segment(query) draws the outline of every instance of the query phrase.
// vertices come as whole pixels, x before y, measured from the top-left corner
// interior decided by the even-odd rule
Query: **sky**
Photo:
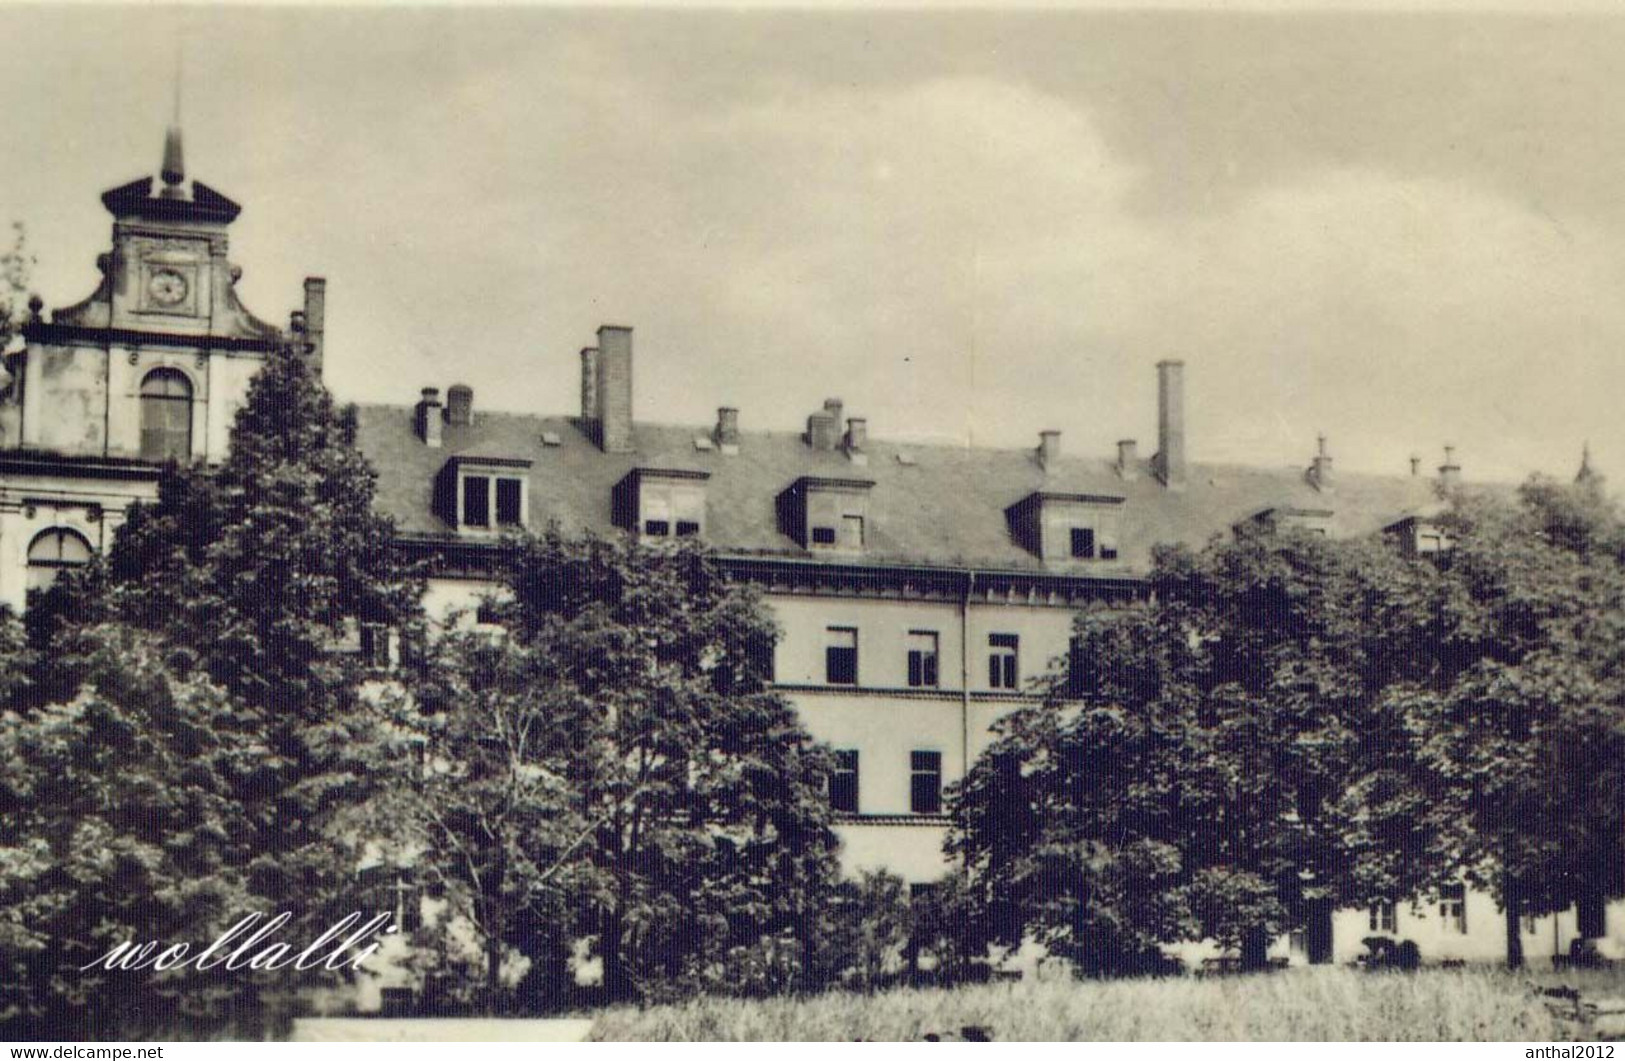
[[[739,406],[744,428],[794,431],[832,395],[880,437],[1024,447],[1054,427],[1068,453],[1111,456],[1120,437],[1156,449],[1155,362],[1185,360],[1189,452],[1193,460],[1303,467],[1323,432],[1340,469],[1403,474],[1413,453],[1431,470],[1451,442],[1469,480],[1572,474],[1587,439],[1599,467],[1625,473],[1625,77],[1625,18],[1596,14],[899,9],[821,10],[7,7],[8,56],[0,71],[10,149],[0,173],[0,219],[24,222],[38,263],[33,282],[50,307],[73,304],[91,291],[111,227],[99,193],[157,169],[180,56],[187,171],[245,205],[230,238],[244,302],[261,317],[284,324],[307,274],[329,278],[327,378],[343,400],[412,403],[423,385],[471,384],[478,409],[570,414],[579,409],[578,354],[604,322],[635,327],[637,418],[706,425],[719,405]]]

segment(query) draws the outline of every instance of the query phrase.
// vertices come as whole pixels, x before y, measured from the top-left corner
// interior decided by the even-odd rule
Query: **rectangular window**
[[[1071,557],[1082,559],[1094,559],[1096,554],[1094,529],[1088,528],[1071,528]]]
[[[859,515],[844,515],[842,519],[841,532],[841,547],[848,549],[861,550],[865,545],[864,530],[864,518]]]
[[[831,627],[826,630],[826,680],[829,684],[844,685],[856,685],[858,678],[858,632],[856,628]]]
[[[1081,638],[1072,638],[1069,644],[1067,672],[1067,692],[1070,697],[1079,698],[1098,694],[1100,690],[1100,673],[1091,654],[1087,652]]]
[[[670,523],[666,520],[658,519],[645,520],[644,535],[650,537],[667,537],[670,532]]]
[[[509,478],[498,478],[496,482],[496,521],[499,526],[517,526],[523,523],[522,504],[522,485],[521,480]]]
[[[1010,634],[992,634],[989,638],[989,688],[1013,690],[1017,689],[1019,680],[1018,661],[1019,636]]]
[[[467,476],[462,479],[463,493],[463,504],[462,521],[463,525],[475,527],[489,527],[491,522],[490,503],[490,479],[483,476]]]
[[[676,536],[681,537],[693,536],[698,534],[700,530],[700,523],[690,520],[677,520],[675,529],[676,531]]]
[[[1383,933],[1396,933],[1396,907],[1394,903],[1379,902],[1371,904],[1369,908],[1369,931]]]
[[[836,533],[835,528],[828,526],[814,526],[811,531],[811,541],[813,545],[832,546],[836,543]]]
[[[859,752],[855,750],[836,750],[835,755],[835,767],[830,779],[830,806],[835,812],[856,814],[859,810]]]
[[[391,662],[390,644],[391,640],[389,628],[382,623],[363,623],[360,627],[360,655],[364,664],[368,667],[376,669],[389,669]]]
[[[771,636],[750,637],[746,647],[749,664],[763,682],[770,683],[776,680],[776,642]]]
[[[936,751],[912,751],[911,756],[911,811],[916,814],[937,814],[941,812],[941,792],[942,786],[941,753]]]
[[[938,633],[931,631],[910,631],[908,635],[907,663],[908,667],[908,686],[933,688],[939,685],[938,674],[939,642]]]
[[[1465,935],[1467,931],[1467,923],[1465,901],[1465,885],[1458,884],[1442,888],[1440,898],[1440,916],[1446,931]]]

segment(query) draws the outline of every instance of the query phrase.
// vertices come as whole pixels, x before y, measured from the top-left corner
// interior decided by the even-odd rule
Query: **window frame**
[[[82,568],[93,562],[96,555],[96,549],[87,536],[72,527],[53,526],[42,529],[31,538],[25,552],[26,592],[45,591],[53,586],[63,571]],[[74,541],[84,548],[84,559],[69,559],[64,557],[63,542]],[[48,539],[56,544],[56,556],[37,556],[36,552]],[[48,576],[41,574],[36,579],[36,572],[49,572]]]
[[[196,401],[197,388],[185,372],[172,366],[160,365],[146,372],[138,386],[139,418],[139,453],[142,460],[157,463],[172,461],[183,464],[192,461],[195,448],[193,441],[193,405]],[[165,423],[158,427],[149,425],[149,416],[161,413]],[[177,384],[182,390],[176,393],[169,393],[155,388]],[[149,446],[149,438],[168,439],[165,443]]]
[[[988,638],[988,688],[998,691],[1019,691],[1020,686],[1019,647],[1020,635],[1005,633],[989,633]]]
[[[1460,935],[1468,935],[1468,928],[1465,885],[1458,884],[1441,887],[1439,901],[1439,914],[1445,931]]]
[[[940,632],[932,630],[909,630],[906,638],[907,682],[909,688],[933,689],[940,688]]]
[[[825,685],[845,687],[856,687],[859,683],[859,632],[856,626],[827,626],[825,630]],[[835,644],[839,640],[844,640],[849,637],[851,644]],[[836,656],[837,652],[850,655]],[[846,675],[842,679],[837,675]]]
[[[942,751],[933,749],[915,749],[910,751],[910,813],[918,815],[940,815],[942,810],[943,773],[942,764]]]
[[[859,814],[861,805],[861,758],[859,749],[836,749],[834,753],[836,761],[829,778],[829,806],[834,813]],[[846,791],[849,783],[850,791]]]

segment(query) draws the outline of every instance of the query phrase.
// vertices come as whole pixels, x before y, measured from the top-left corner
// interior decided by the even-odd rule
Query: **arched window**
[[[159,368],[148,374],[142,382],[140,394],[141,410],[141,458],[156,461],[174,460],[184,462],[191,459],[192,386],[184,374],[175,369]]]
[[[42,532],[34,538],[29,547],[27,560],[28,574],[27,589],[32,590],[45,590],[54,583],[61,570],[87,565],[92,557],[92,550],[88,540],[74,530],[54,528]]]

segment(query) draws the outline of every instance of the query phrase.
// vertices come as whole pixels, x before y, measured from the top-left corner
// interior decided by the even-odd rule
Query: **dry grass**
[[[612,1009],[597,1015],[590,1038],[600,1040],[658,1041],[919,1040],[928,1032],[952,1032],[971,1024],[988,1026],[996,1040],[1281,1041],[1547,1041],[1562,1034],[1531,989],[1564,981],[1591,994],[1625,995],[1625,977],[1615,974],[1519,976],[1491,970],[1433,970],[1412,974],[1374,974],[1328,966],[1262,976],[1198,979],[993,984],[945,990],[898,990],[870,996],[833,994],[806,999],[739,1000],[703,999],[672,1006]]]

